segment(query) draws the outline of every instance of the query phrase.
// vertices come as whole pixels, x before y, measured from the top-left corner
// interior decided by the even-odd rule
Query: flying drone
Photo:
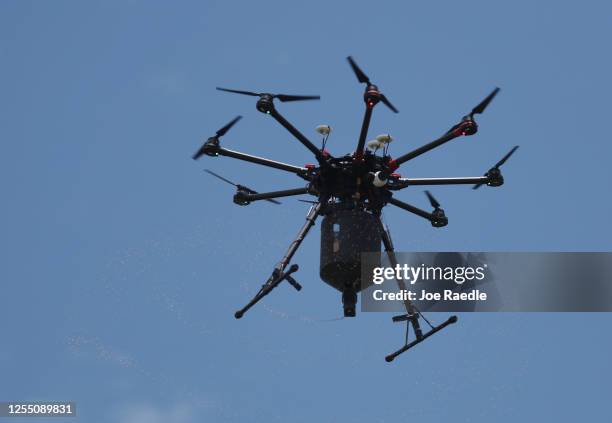
[[[213,157],[224,156],[293,173],[306,182],[305,186],[292,189],[260,193],[243,185],[237,184],[211,171],[209,173],[235,186],[234,203],[243,206],[262,200],[278,203],[278,198],[308,194],[315,197],[306,216],[306,221],[269,277],[249,303],[234,314],[238,320],[252,307],[285,280],[298,291],[302,288],[292,275],[299,269],[297,264],[289,265],[294,255],[317,219],[322,216],[321,231],[320,278],[341,293],[344,316],[353,318],[356,314],[357,295],[361,288],[361,252],[381,252],[381,242],[391,264],[395,267],[397,263],[390,232],[381,219],[382,209],[389,204],[428,220],[434,228],[445,227],[449,221],[440,204],[429,191],[424,191],[433,210],[427,211],[397,199],[395,193],[413,186],[470,184],[475,190],[484,185],[498,187],[505,183],[500,168],[514,153],[519,146],[514,146],[504,157],[480,177],[404,178],[396,172],[401,165],[458,137],[475,135],[479,129],[474,116],[483,113],[500,89],[495,89],[456,124],[437,139],[396,158],[389,156],[388,148],[392,138],[388,133],[381,135],[365,144],[374,107],[381,102],[394,113],[399,112],[349,55],[348,61],[359,82],[365,84],[364,100],[365,111],[356,148],[353,153],[338,157],[334,156],[325,148],[332,127],[320,124],[315,130],[323,137],[321,148],[316,145],[290,123],[276,108],[275,99],[282,103],[307,100],[319,100],[321,96],[310,96],[262,93],[216,87],[220,91],[255,97],[257,110],[272,117],[286,129],[306,148],[312,152],[317,163],[297,166],[228,149],[221,145],[220,140],[242,117],[236,117],[210,137],[193,156],[194,161],[205,155]],[[403,347],[385,358],[388,362],[457,320],[455,315],[436,326],[432,325],[412,303],[405,301],[406,314],[391,318],[395,322],[406,322],[406,341]],[[412,326],[416,339],[408,343],[408,333]],[[421,327],[421,319],[431,328],[425,333]],[[403,280],[397,280],[401,290],[406,288]]]

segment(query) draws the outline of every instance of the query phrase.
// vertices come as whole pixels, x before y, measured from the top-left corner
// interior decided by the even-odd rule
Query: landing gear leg
[[[393,322],[399,322],[406,321],[406,328],[405,345],[401,348],[393,353],[386,356],[385,360],[389,362],[393,361],[397,356],[408,350],[449,325],[454,323],[458,320],[457,316],[451,316],[444,322],[437,326],[433,326],[410,301],[406,300],[405,303],[407,314],[392,317]],[[384,246],[392,266],[396,267],[398,264],[391,238],[389,233],[381,220],[380,225],[380,230]],[[421,328],[419,319],[423,319],[431,328],[428,332],[424,333]],[[408,342],[410,327],[412,327],[416,337],[415,341]],[[406,286],[403,280],[397,280],[399,286],[401,290],[405,290]]]

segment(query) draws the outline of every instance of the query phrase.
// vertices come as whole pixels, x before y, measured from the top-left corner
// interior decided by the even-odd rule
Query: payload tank
[[[343,294],[342,299],[344,306],[344,313],[346,317],[355,317],[355,308],[357,300],[357,294],[361,289],[361,254],[368,252],[381,252],[380,218],[364,210],[339,210],[328,215],[322,220],[321,229],[321,235],[320,276],[322,280]]]

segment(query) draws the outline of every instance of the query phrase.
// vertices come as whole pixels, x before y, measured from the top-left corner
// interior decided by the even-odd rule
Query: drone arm
[[[306,194],[310,193],[309,187],[302,188],[292,189],[286,190],[276,191],[264,193],[245,193],[241,195],[241,198],[249,202],[261,200],[264,200],[277,198],[291,196]]]
[[[225,156],[261,165],[278,169],[286,171],[300,175],[300,174],[304,174],[308,171],[306,168],[295,166],[272,160],[252,155],[247,154],[232,150],[226,149],[222,147],[219,147],[214,151],[219,155]]]
[[[374,104],[370,105],[370,103],[366,102],[366,107],[359,138],[357,148],[355,154],[356,157],[360,158],[363,156],[363,152],[368,131],[373,110]]]
[[[316,219],[320,213],[322,207],[321,203],[316,203],[310,209],[306,217],[306,221],[289,247],[287,251],[275,268],[271,275],[251,301],[244,307],[235,313],[235,317],[239,319],[254,305],[267,295],[285,279],[298,290],[302,288],[290,275],[299,269],[297,265],[292,265],[287,272],[285,269],[307,234],[314,224]]]
[[[387,201],[391,204],[402,209],[417,215],[426,219],[432,222],[436,219],[432,214],[425,211],[409,204],[396,199],[391,196]]]
[[[314,144],[289,122],[274,108],[272,108],[269,113],[272,117],[276,120],[284,127],[300,142],[315,155],[319,163],[324,163],[326,160],[324,155],[321,150],[317,148]]]
[[[452,140],[460,136],[464,135],[468,125],[471,123],[467,122],[463,122],[456,127],[456,128],[437,139],[414,150],[399,157],[392,161],[394,167],[397,168],[402,164]]]
[[[489,181],[489,177],[485,176],[480,176],[478,177],[462,177],[440,178],[399,178],[393,184],[388,186],[388,189],[393,190],[399,190],[410,186],[437,185],[451,185],[466,184],[470,185],[475,184],[485,184]]]

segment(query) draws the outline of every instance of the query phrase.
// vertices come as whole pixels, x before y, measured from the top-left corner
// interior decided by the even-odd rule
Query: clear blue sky
[[[216,92],[214,86],[322,95],[322,101],[279,105],[279,110],[314,140],[314,126],[327,122],[335,128],[328,147],[337,155],[354,149],[363,111],[362,90],[344,59],[351,53],[400,110],[399,116],[377,107],[370,134],[389,132],[396,138],[390,150],[395,156],[439,136],[497,85],[503,90],[480,120],[481,130],[476,136],[457,140],[400,169],[408,177],[481,175],[515,143],[522,147],[505,167],[506,185],[500,189],[434,188],[451,224],[440,230],[400,210],[385,211],[398,250],[471,251],[607,251],[611,249],[610,135],[612,7],[606,2],[465,1],[461,2],[152,2],[5,1],[0,4],[0,175],[1,195],[0,400],[74,400],[83,422],[153,423],[224,422],[425,422],[610,421],[610,314],[478,314],[461,316],[460,323],[387,366],[382,357],[402,344],[403,327],[393,325],[388,314],[362,314],[353,320],[325,321],[342,315],[338,294],[318,279],[318,225],[297,255],[302,293],[283,285],[239,322],[232,315],[264,281],[303,222],[308,205],[287,199],[281,207],[261,202],[242,209],[230,202],[234,190],[202,172],[206,166],[261,191],[302,186],[300,180],[282,172],[220,158],[189,159],[203,140],[238,113],[245,117],[222,141],[231,148],[301,165],[312,161],[309,152],[272,120],[256,111],[252,99]],[[421,190],[405,190],[399,198],[426,207]]]

